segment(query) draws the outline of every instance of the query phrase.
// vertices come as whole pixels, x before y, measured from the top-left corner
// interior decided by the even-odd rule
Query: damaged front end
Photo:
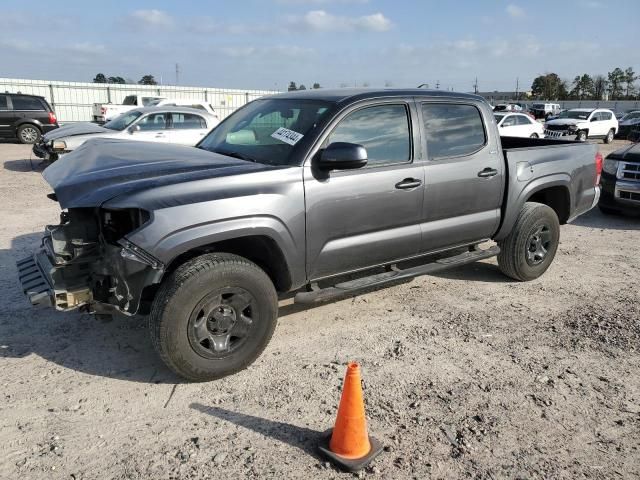
[[[23,290],[33,305],[54,307],[58,310],[65,311],[79,309],[92,313],[112,313],[116,311],[131,315],[139,312],[145,287],[158,284],[164,272],[164,265],[148,253],[126,240],[125,236],[141,227],[151,218],[148,212],[138,209],[126,209],[73,208],[61,213],[60,225],[47,225],[41,247],[34,255],[17,262],[20,280]]]

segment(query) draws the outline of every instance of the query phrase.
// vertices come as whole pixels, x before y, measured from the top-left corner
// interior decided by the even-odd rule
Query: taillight
[[[599,151],[595,156],[596,176],[595,183],[596,187],[600,183],[601,175],[603,167],[603,157],[602,155]]]
[[[49,112],[48,114],[49,120],[49,124],[56,124],[57,120],[57,118],[54,112]]]
[[[103,116],[105,115],[107,110],[106,107],[101,107],[101,115]]]

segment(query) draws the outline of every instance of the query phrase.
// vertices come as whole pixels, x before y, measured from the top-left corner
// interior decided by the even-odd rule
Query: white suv
[[[618,130],[618,121],[612,111],[607,109],[594,109],[581,108],[568,110],[561,118],[547,121],[544,126],[546,138],[557,138],[568,135],[575,136],[576,141],[585,141],[590,138],[604,139],[605,144],[611,143]]]

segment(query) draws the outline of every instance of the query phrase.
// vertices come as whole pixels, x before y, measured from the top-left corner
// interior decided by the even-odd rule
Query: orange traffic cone
[[[357,363],[351,361],[348,365],[334,429],[330,431],[319,448],[320,452],[336,465],[348,471],[355,472],[361,470],[381,452],[383,448],[382,444],[377,440],[368,436],[365,416],[365,412],[361,385],[360,368]]]

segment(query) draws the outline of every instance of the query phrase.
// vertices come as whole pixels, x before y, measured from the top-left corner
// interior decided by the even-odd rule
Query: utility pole
[[[519,79],[517,76],[516,81],[516,100],[519,100]]]
[[[474,89],[474,93],[477,94],[478,94],[478,81],[477,77],[475,77],[475,81],[473,85]]]
[[[176,85],[179,85],[179,82],[180,68],[178,63],[175,64],[175,69]]]
[[[440,85],[439,79],[438,81],[437,79],[436,85],[436,89],[439,89]]]

